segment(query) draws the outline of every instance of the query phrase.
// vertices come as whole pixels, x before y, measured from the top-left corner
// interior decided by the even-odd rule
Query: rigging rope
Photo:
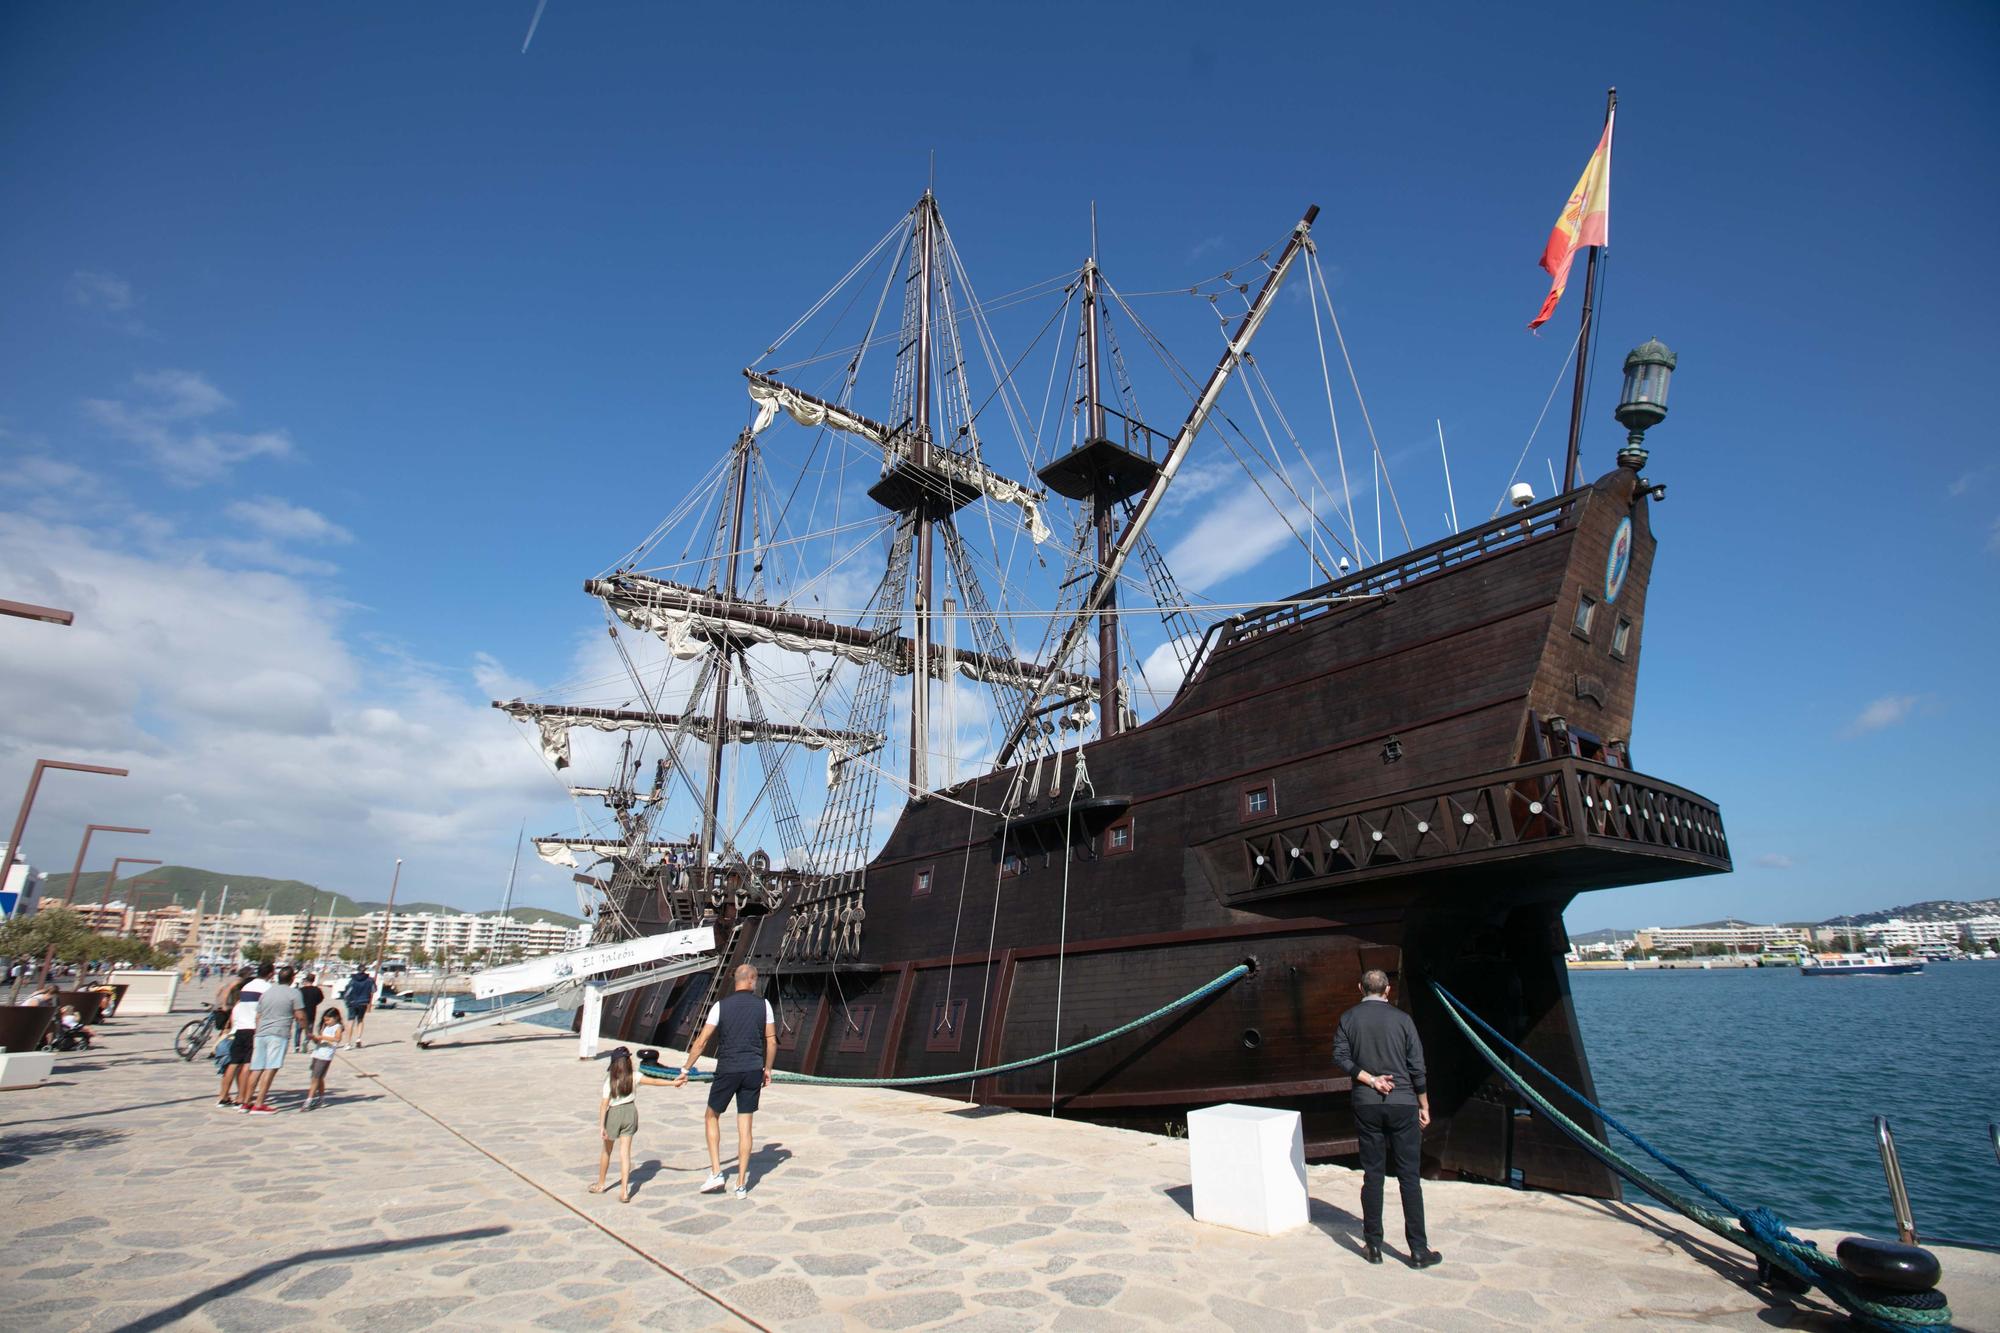
[[[1650,1196],[1811,1286],[1817,1287],[1869,1326],[1891,1330],[1949,1327],[1951,1315],[1941,1292],[1898,1292],[1860,1282],[1812,1242],[1796,1237],[1770,1209],[1759,1206],[1746,1211],[1549,1071],[1438,983],[1430,983],[1450,1018],[1475,1049],[1511,1086],[1582,1147]],[[1674,1173],[1717,1207],[1709,1208],[1678,1193],[1557,1109],[1482,1039],[1474,1023],[1512,1055]]]
[[[1217,993],[1251,972],[1249,963],[1240,963],[1193,991],[1119,1027],[1047,1053],[972,1070],[946,1074],[877,1078],[842,1078],[808,1075],[782,1070],[771,1070],[772,1082],[822,1086],[897,1088],[928,1086],[997,1076],[1053,1062],[1120,1038]],[[674,1078],[682,1069],[643,1061],[640,1071],[655,1078]],[[709,1077],[700,1070],[689,1071],[691,1080]]]

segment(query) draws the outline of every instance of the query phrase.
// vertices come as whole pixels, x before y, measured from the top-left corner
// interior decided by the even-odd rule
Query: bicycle
[[[190,1062],[197,1057],[220,1028],[219,1012],[210,1009],[200,1017],[190,1021],[181,1028],[175,1039],[174,1049],[183,1060]]]

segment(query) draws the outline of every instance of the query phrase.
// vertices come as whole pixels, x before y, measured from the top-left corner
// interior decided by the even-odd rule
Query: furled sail
[[[571,764],[569,733],[574,726],[603,731],[680,728],[696,740],[707,741],[713,730],[713,720],[706,716],[683,717],[639,711],[532,703],[519,699],[492,702],[492,706],[538,728],[542,756],[559,770]],[[726,723],[724,741],[731,743],[779,742],[832,751],[837,758],[845,759],[881,748],[885,739],[878,734],[819,729],[780,722],[731,719]]]
[[[866,440],[885,450],[885,467],[907,452],[897,432],[846,409],[753,372],[745,372],[749,379],[748,393],[759,409],[750,433],[759,434],[773,422],[780,409],[801,426],[833,428]],[[1004,477],[976,461],[942,448],[929,451],[924,462],[928,467],[998,503],[1012,505],[1019,509],[1033,542],[1039,545],[1051,535],[1038,492]]]
[[[574,869],[580,866],[578,853],[589,856],[592,860],[630,855],[633,846],[625,840],[616,838],[540,837],[532,840],[538,856],[547,863]],[[673,851],[692,853],[692,844],[652,841],[643,845],[646,851]]]
[[[693,658],[715,641],[766,643],[799,652],[824,652],[858,663],[880,659],[894,674],[909,675],[915,671],[915,654],[909,640],[899,636],[883,640],[863,629],[803,615],[761,603],[705,593],[645,575],[623,574],[587,582],[586,591],[603,599],[624,623],[660,637],[677,657]],[[1048,695],[1074,699],[1096,699],[1096,680],[1073,672],[1047,673],[1035,663],[962,649],[949,650],[932,645],[934,660],[951,657],[957,670],[971,680],[1029,690],[1049,678]]]

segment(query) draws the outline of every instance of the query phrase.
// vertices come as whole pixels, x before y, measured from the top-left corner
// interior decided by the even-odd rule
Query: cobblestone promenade
[[[108,1023],[99,1052],[62,1059],[50,1085],[0,1094],[0,1326],[12,1329],[361,1329],[373,1333],[432,1328],[1127,1329],[1150,1327],[1273,1333],[1302,1328],[1836,1327],[1820,1315],[1765,1299],[1740,1254],[1632,1208],[1468,1185],[1427,1186],[1432,1239],[1447,1261],[1429,1272],[1360,1261],[1355,1174],[1312,1168],[1313,1226],[1269,1241],[1198,1224],[1189,1215],[1184,1142],[972,1108],[915,1094],[777,1087],[766,1094],[749,1199],[696,1194],[707,1168],[700,1140],[700,1090],[642,1089],[636,1199],[589,1195],[600,1065],[577,1061],[573,1039],[533,1027],[505,1028],[425,1052],[410,1042],[415,1013],[371,1016],[372,1045],[337,1060],[328,1105],[297,1113],[306,1073],[298,1056],[280,1075],[277,1117],[218,1112],[208,1063],[182,1064],[167,1047],[184,1015]],[[2000,1258],[1951,1254],[1945,1284],[1967,1328],[2000,1330]]]

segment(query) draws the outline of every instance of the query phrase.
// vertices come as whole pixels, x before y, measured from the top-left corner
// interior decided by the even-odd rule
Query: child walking
[[[342,1041],[345,1031],[345,1024],[337,1006],[328,1005],[318,1017],[312,1037],[312,1056],[310,1066],[310,1085],[308,1095],[301,1109],[309,1112],[325,1097],[325,1079],[332,1060]]]
[[[630,1203],[632,1147],[638,1126],[635,1086],[640,1082],[660,1084],[665,1081],[637,1074],[630,1049],[621,1046],[611,1051],[609,1066],[602,1088],[599,1112],[601,1147],[598,1179],[588,1190],[594,1194],[607,1191],[606,1179],[615,1141],[619,1157],[621,1178],[620,1203]]]

